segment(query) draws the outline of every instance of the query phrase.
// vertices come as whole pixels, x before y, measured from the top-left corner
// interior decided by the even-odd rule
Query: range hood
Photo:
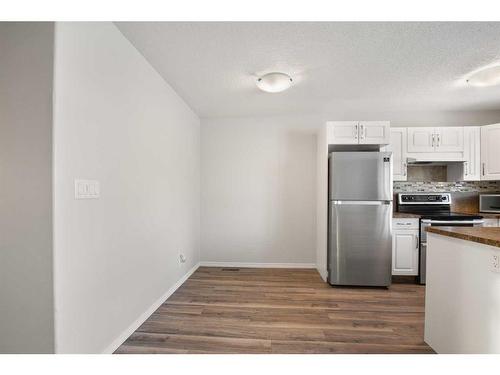
[[[410,166],[445,166],[451,164],[460,164],[465,162],[465,160],[444,160],[436,159],[430,160],[424,159],[420,159],[408,157],[406,160],[407,165]]]

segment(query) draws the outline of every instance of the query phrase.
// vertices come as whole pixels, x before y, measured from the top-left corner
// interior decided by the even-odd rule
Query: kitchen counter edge
[[[395,212],[393,212],[393,217],[394,219],[403,218],[414,218],[419,219],[421,215],[409,213]]]
[[[454,227],[433,226],[426,228],[427,232],[460,239],[500,248],[500,227]]]

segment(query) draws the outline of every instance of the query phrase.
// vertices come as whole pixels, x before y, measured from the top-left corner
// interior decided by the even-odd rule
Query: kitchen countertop
[[[500,213],[490,213],[476,212],[471,214],[483,216],[485,218],[500,218]],[[467,213],[470,214],[472,213]]]
[[[451,227],[435,226],[426,228],[427,232],[460,239],[497,247],[500,247],[500,227]]]
[[[461,213],[467,215],[475,215],[482,216],[485,218],[496,218],[500,219],[500,213],[492,213],[472,212],[453,212],[456,213]],[[421,215],[409,213],[397,212],[393,212],[393,218],[419,218],[422,216]]]
[[[420,218],[421,215],[409,213],[395,212],[393,212],[393,218]]]

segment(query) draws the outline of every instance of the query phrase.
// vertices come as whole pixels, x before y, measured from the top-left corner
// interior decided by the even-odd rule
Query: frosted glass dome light
[[[467,84],[478,87],[483,87],[499,85],[500,83],[500,65],[495,65],[493,66],[489,66],[475,71],[469,74],[466,80]]]
[[[291,77],[284,73],[276,72],[272,72],[274,73],[269,73],[262,76],[257,79],[256,83],[257,87],[263,91],[271,93],[276,93],[284,91],[291,87],[293,81]]]

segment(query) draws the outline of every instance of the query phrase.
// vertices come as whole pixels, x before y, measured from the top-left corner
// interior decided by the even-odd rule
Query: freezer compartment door
[[[391,285],[392,241],[392,229],[391,224],[392,202],[341,202],[329,202],[328,266],[328,282],[333,285],[386,286]]]
[[[392,200],[392,152],[334,152],[329,155],[329,200]]]

